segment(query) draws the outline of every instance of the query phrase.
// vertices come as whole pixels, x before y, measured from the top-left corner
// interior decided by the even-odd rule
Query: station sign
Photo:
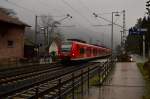
[[[148,31],[147,30],[146,28],[130,28],[129,31],[129,35],[145,35],[143,34]]]

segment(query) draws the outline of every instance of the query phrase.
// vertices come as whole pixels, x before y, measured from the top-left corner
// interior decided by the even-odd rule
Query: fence
[[[80,86],[81,90],[81,94],[83,94],[84,86],[85,86],[84,82],[87,82],[86,88],[87,86],[87,90],[89,93],[90,84],[90,80],[93,76],[98,75],[99,80],[97,81],[99,81],[99,85],[102,85],[103,83],[106,79],[110,72],[114,66],[114,62],[115,63],[113,60],[109,60],[103,63],[96,63],[96,65],[94,66],[87,67],[78,71],[74,72],[70,74],[64,75],[60,77],[55,80],[54,79],[55,84],[56,85],[42,92],[39,91],[38,86],[36,89],[36,93],[35,97],[31,97],[34,98],[43,97],[44,95],[44,98],[49,99],[61,99],[65,97],[69,94],[72,93],[71,95],[72,99],[76,98],[75,97],[75,88],[79,88]],[[49,94],[52,92],[53,92],[53,94]],[[45,95],[46,94],[48,95]]]

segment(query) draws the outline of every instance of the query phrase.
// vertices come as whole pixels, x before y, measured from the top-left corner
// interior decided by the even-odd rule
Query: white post
[[[145,60],[145,35],[143,35],[143,57]]]

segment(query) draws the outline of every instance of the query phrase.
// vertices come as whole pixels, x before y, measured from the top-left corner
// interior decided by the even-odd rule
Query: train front
[[[59,53],[59,57],[61,61],[70,61],[71,57],[72,43],[73,42],[65,42],[63,43],[62,43]]]

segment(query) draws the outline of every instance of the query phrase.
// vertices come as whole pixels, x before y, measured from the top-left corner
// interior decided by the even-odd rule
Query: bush
[[[149,80],[150,78],[150,58],[148,61],[144,63],[143,69],[144,69],[148,77]]]

